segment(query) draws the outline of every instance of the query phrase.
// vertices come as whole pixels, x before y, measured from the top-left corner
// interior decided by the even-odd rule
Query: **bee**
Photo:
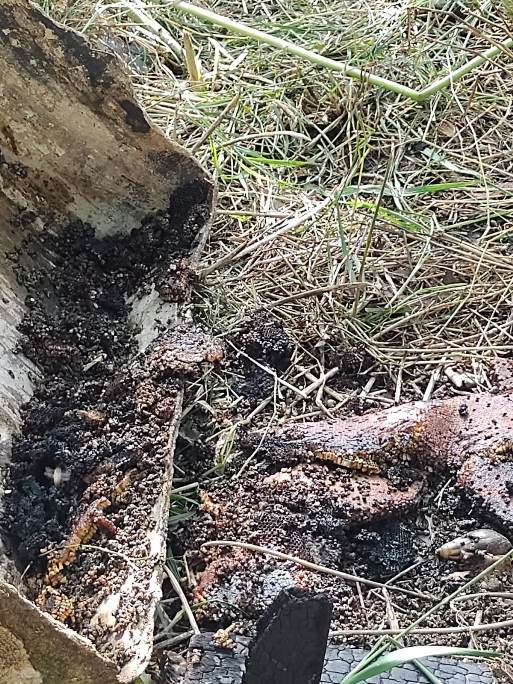
[[[104,413],[98,410],[92,409],[88,410],[78,410],[74,411],[74,416],[92,427],[100,427],[105,423],[107,419]]]
[[[199,648],[194,648],[190,650],[189,655],[189,660],[190,664],[195,665],[197,665],[201,663],[202,657],[202,652]]]
[[[468,416],[468,404],[464,402],[459,405],[458,410],[460,416],[464,417]]]
[[[111,497],[112,501],[117,501],[121,495],[125,492],[133,481],[134,477],[137,472],[135,469],[131,469],[117,482],[112,492]]]
[[[218,518],[222,510],[221,506],[213,502],[209,495],[205,492],[200,492],[200,509],[210,515],[214,518]]]
[[[121,597],[121,595],[119,592],[111,594],[101,603],[91,621],[91,625],[95,626],[99,625],[111,629],[116,625],[117,621],[116,614],[119,609]]]

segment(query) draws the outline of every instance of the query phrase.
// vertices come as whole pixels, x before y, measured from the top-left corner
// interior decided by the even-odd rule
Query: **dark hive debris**
[[[327,593],[334,606],[334,621],[343,628],[369,625],[369,614],[363,614],[355,588],[303,569],[292,562],[284,562],[239,549],[211,547],[200,553],[201,544],[210,540],[235,540],[272,548],[310,562],[384,580],[423,560],[413,573],[409,587],[438,595],[444,587],[444,572],[434,552],[438,545],[488,520],[504,531],[510,528],[513,505],[513,456],[510,445],[513,434],[513,402],[510,395],[483,394],[465,397],[465,411],[461,411],[461,397],[431,402],[417,402],[366,415],[328,421],[285,424],[272,431],[241,434],[241,442],[246,454],[261,446],[247,470],[235,479],[213,483],[202,495],[202,515],[179,534],[179,551],[186,549],[199,580],[193,596],[194,600],[209,599],[200,616],[206,626],[239,618],[241,611],[245,619],[256,620],[282,588],[295,587]],[[456,485],[444,491],[445,506],[434,502],[435,494],[452,477]],[[423,611],[410,599],[402,605],[412,619]],[[431,528],[422,527],[424,519],[436,520],[434,540]],[[376,621],[382,613],[382,605],[377,605]]]
[[[231,340],[237,349],[243,352],[243,356],[231,351],[231,363],[233,367],[241,377],[234,384],[234,391],[243,398],[245,407],[253,407],[273,392],[274,378],[259,366],[253,363],[250,359],[254,359],[258,363],[271,369],[284,371],[289,367],[292,358],[293,346],[281,320],[276,317],[271,313],[263,311],[258,311],[245,320]]]
[[[246,354],[252,358],[277,370],[285,370],[290,364],[293,350],[291,342],[284,328],[282,321],[269,312],[259,311],[252,315],[240,328],[237,335],[238,347]]]
[[[366,554],[370,565],[375,571],[376,575],[382,578],[396,574],[412,564],[415,558],[415,551],[413,543],[414,534],[405,524],[395,520],[391,520],[373,530],[365,530],[359,533],[354,540],[360,548],[362,553]]]

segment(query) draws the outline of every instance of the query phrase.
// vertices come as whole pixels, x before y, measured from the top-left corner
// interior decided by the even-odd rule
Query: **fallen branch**
[[[513,38],[509,38],[502,43],[498,43],[451,72],[422,89],[418,90],[376,75],[369,72],[323,56],[315,52],[296,45],[286,40],[254,28],[183,0],[176,0],[170,4],[186,13],[224,28],[236,34],[248,37],[259,42],[276,47],[316,65],[341,73],[350,78],[373,85],[398,94],[416,102],[427,100],[440,91],[460,80],[465,76],[486,62],[492,60],[497,56],[513,47]]]
[[[456,627],[424,628],[414,629],[408,632],[409,635],[449,634],[454,634],[474,632],[482,632],[495,630],[505,628],[513,627],[513,620],[508,620],[494,623],[482,623],[477,625],[461,626]],[[404,632],[400,629],[349,629],[347,630],[337,630],[330,633],[330,637],[359,636],[371,636],[398,635]]]
[[[314,217],[328,206],[334,199],[334,195],[331,195],[314,207],[293,218],[283,225],[281,220],[277,222],[278,227],[275,231],[252,243],[246,246],[242,245],[233,250],[213,264],[202,269],[199,274],[200,277],[204,277],[214,272],[247,256],[256,250],[269,243],[293,229],[298,227]]]

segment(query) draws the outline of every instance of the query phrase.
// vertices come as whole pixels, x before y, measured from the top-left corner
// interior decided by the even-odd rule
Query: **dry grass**
[[[443,370],[452,365],[465,372],[476,387],[486,388],[489,361],[513,349],[511,216],[513,212],[513,116],[513,74],[509,52],[476,70],[462,81],[421,104],[348,79],[186,16],[166,2],[146,6],[139,0],[109,4],[81,0],[73,5],[62,0],[47,7],[56,17],[96,38],[114,37],[131,64],[134,84],[149,115],[172,137],[193,151],[214,174],[220,190],[219,207],[197,294],[198,313],[215,333],[228,338],[246,315],[259,308],[269,309],[283,321],[296,347],[293,365],[282,379],[302,391],[331,370],[325,359],[342,345],[365,349],[374,359],[357,392],[369,402],[387,403],[442,393],[449,382]],[[415,87],[426,85],[508,35],[508,21],[499,4],[487,1],[404,0],[401,4],[282,0],[255,3],[214,0],[209,8],[314,50]],[[212,376],[197,395],[215,410],[218,395],[235,406],[239,399],[227,386],[227,377]],[[286,414],[294,392],[285,390],[277,407],[275,394],[268,397],[276,418]],[[323,390],[314,392],[317,406],[302,401],[296,411],[323,411]],[[348,397],[329,390],[329,380],[324,384],[331,408],[341,407]],[[180,55],[185,30],[189,59]],[[158,23],[141,22],[141,10]],[[194,63],[194,80],[189,79],[186,65]]]
[[[192,37],[203,66],[203,91],[190,88],[184,78],[174,75],[157,44],[147,72],[134,78],[148,113],[173,137],[194,150],[213,171],[220,186],[220,210],[206,259],[204,287],[200,292],[202,315],[211,328],[223,336],[237,327],[242,317],[255,308],[269,308],[284,321],[297,346],[296,364],[326,372],[322,355],[311,351],[339,345],[341,340],[368,349],[377,362],[371,372],[389,378],[388,388],[396,400],[404,396],[422,396],[441,364],[463,363],[479,385],[486,384],[486,361],[511,349],[510,215],[513,209],[513,164],[506,140],[512,140],[511,67],[506,56],[469,76],[464,82],[421,106],[345,79],[275,51],[220,32],[167,8],[155,13],[178,41],[183,21]],[[457,2],[448,10],[431,10],[406,3],[400,12],[385,3],[355,9],[354,3],[259,3],[241,8],[226,1],[215,3],[213,9],[307,46],[412,85],[425,85],[504,35],[504,21],[487,2],[465,14]],[[310,220],[297,226],[296,215],[315,209],[328,196],[333,200]],[[130,32],[120,15],[101,15],[112,26],[116,17],[121,35]],[[215,122],[217,127],[203,144],[204,132]],[[310,381],[296,378],[301,387]]]

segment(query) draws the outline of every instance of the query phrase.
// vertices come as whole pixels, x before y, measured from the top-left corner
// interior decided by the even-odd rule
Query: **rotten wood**
[[[384,483],[391,468],[409,465],[425,473],[446,471],[455,473],[457,481],[469,498],[477,502],[489,518],[503,528],[509,529],[513,522],[513,393],[500,394],[483,393],[426,402],[413,402],[381,411],[349,418],[285,425],[269,435],[252,434],[247,440],[250,444],[260,444],[262,452],[275,461],[319,460],[332,463],[349,472],[364,472],[371,469]]]

